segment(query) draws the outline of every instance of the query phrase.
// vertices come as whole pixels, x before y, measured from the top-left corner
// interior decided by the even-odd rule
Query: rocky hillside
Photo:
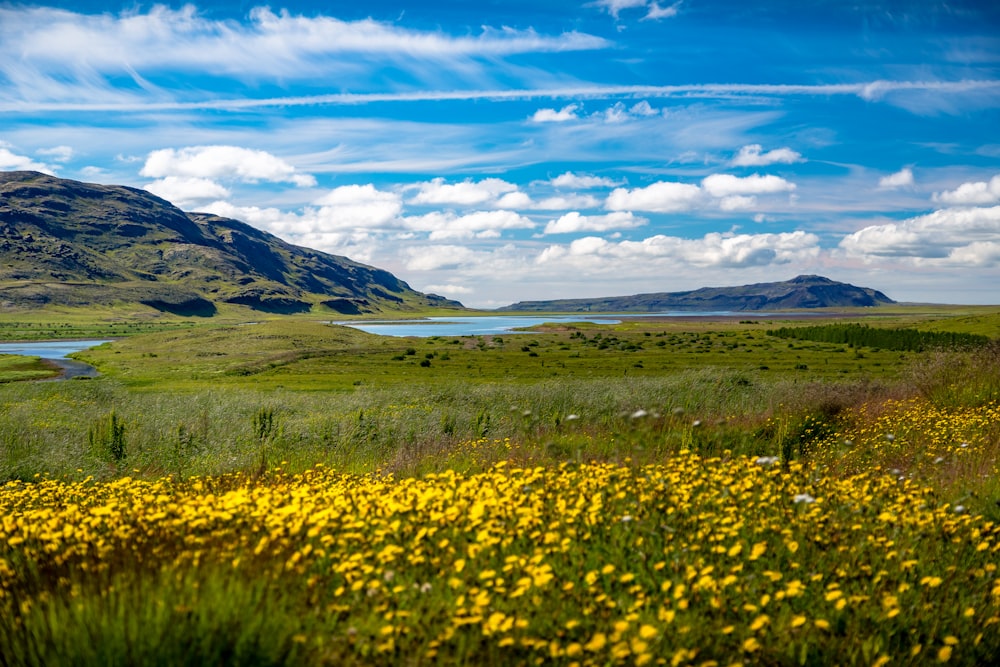
[[[831,280],[822,276],[802,275],[787,281],[755,284],[735,287],[708,287],[686,292],[640,294],[631,296],[601,298],[519,302],[498,310],[506,311],[596,312],[731,311],[750,311],[842,307],[874,306],[895,303],[881,292]]]
[[[0,309],[42,307],[48,304],[70,306],[137,302],[157,310],[184,315],[212,316],[220,303],[239,304],[261,311],[287,313],[326,309],[343,314],[409,310],[432,307],[463,308],[458,302],[416,291],[389,272],[326,253],[291,245],[272,235],[238,221],[201,213],[186,213],[146,191],[120,186],[106,186],[61,179],[34,172],[0,172]]]

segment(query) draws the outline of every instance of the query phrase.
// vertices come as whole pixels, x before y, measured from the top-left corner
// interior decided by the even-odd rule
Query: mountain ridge
[[[263,312],[290,313],[324,309],[341,314],[358,314],[433,308],[465,309],[460,303],[437,295],[420,293],[389,272],[342,257],[294,245],[240,221],[204,213],[187,213],[147,191],[125,186],[85,183],[34,172],[0,172],[0,308],[38,308],[51,304],[71,306],[135,302],[159,311],[182,315],[211,316],[222,303],[241,305]]]
[[[507,312],[515,311],[522,312],[546,311],[555,312],[610,312],[711,311],[749,311],[841,307],[871,307],[895,302],[880,291],[839,282],[818,275],[800,275],[790,280],[729,287],[707,287],[683,292],[637,294],[629,296],[518,302],[496,310]]]

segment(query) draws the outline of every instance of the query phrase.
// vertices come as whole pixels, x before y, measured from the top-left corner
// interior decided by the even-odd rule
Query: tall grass
[[[679,448],[703,446],[704,452],[766,453],[777,443],[760,439],[754,425],[777,413],[807,413],[816,406],[829,414],[833,406],[877,394],[885,388],[869,383],[815,383],[787,380],[760,382],[734,371],[703,369],[663,376],[539,381],[531,384],[439,382],[422,386],[360,387],[349,393],[270,391],[225,387],[186,393],[163,391],[133,392],[112,380],[12,385],[0,388],[0,479],[27,479],[42,471],[57,476],[108,478],[121,474],[162,475],[218,474],[279,464],[303,469],[320,462],[363,473],[389,467],[399,473],[427,468],[420,459],[445,452],[460,442],[482,439],[541,445],[534,456],[556,462],[570,458],[621,459],[634,454],[647,460]]]

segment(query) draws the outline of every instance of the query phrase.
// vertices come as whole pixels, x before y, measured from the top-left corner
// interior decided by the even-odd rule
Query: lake
[[[516,315],[433,317],[410,320],[372,321],[344,321],[331,323],[355,328],[369,333],[400,337],[471,336],[495,334],[515,334],[532,333],[513,330],[545,323],[563,323],[580,322],[610,324],[620,323],[623,318],[666,317],[723,317],[744,316],[756,318],[772,317],[772,313],[763,312],[703,311],[686,312],[631,313],[590,315],[542,316]],[[794,318],[794,313],[785,315]]]
[[[396,337],[472,336],[494,334],[509,334],[530,333],[513,331],[514,328],[528,327],[544,323],[557,323],[580,322],[614,324],[622,321],[612,316],[458,316],[456,317],[430,317],[426,319],[370,322],[364,321],[334,322],[338,324],[353,327],[369,333]]]

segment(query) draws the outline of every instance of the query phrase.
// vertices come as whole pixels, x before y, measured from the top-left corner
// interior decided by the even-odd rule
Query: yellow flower
[[[603,633],[599,632],[594,634],[590,641],[584,645],[584,649],[591,652],[599,652],[607,645],[607,636]]]

